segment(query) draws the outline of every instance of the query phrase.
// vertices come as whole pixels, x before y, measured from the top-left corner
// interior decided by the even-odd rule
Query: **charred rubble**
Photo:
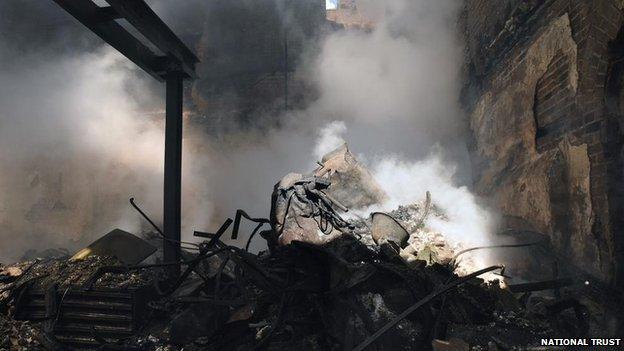
[[[228,219],[216,233],[195,233],[206,241],[186,244],[182,262],[139,263],[154,252],[147,243],[133,246],[145,249],[125,251],[122,242],[142,240],[117,230],[75,255],[31,260],[0,267],[0,349],[21,350],[425,350],[538,350],[541,338],[587,335],[592,323],[590,309],[573,297],[575,280],[561,278],[537,283],[509,284],[504,266],[476,267],[469,257],[480,253],[447,241],[442,234],[428,231],[425,224],[426,216],[443,216],[428,192],[423,203],[408,204],[388,213],[375,212],[364,216],[360,210],[383,201],[386,196],[365,167],[358,162],[345,145],[324,157],[318,168],[309,174],[288,174],[274,188],[270,219],[254,218],[239,210],[234,220]],[[242,219],[257,223],[244,248],[229,245],[224,235],[232,226],[231,237],[237,238]],[[250,242],[257,234],[266,241],[267,249],[257,254],[249,253]],[[182,275],[172,280],[169,269],[181,263]],[[547,292],[555,288],[555,296]]]

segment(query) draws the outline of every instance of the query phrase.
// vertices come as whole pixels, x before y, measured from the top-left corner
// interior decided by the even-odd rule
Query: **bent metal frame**
[[[163,241],[163,258],[165,262],[179,262],[181,253],[181,192],[183,85],[183,80],[196,78],[195,67],[199,60],[195,55],[152,10],[143,0],[106,0],[109,6],[99,6],[91,0],[52,0],[106,42],[125,56],[157,80],[166,84],[166,109],[163,218],[164,234],[168,240]],[[118,23],[117,19],[124,19],[158,50],[152,50]],[[172,268],[172,274],[177,277],[180,273],[180,264]]]

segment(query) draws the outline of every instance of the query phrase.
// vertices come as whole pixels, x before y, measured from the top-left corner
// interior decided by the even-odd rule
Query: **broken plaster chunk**
[[[13,266],[9,266],[11,267],[7,267],[2,273],[3,275],[7,275],[11,277],[18,277],[22,275],[23,274],[23,270],[21,268]]]
[[[466,342],[460,339],[452,338],[448,341],[436,339],[432,340],[432,347],[434,351],[470,351],[470,346]]]
[[[314,176],[327,177],[331,183],[331,185],[326,193],[350,209],[361,209],[376,204],[381,204],[386,200],[387,196],[368,169],[360,162],[356,158],[349,150],[346,143],[340,147],[333,151],[325,155],[322,159],[322,167],[314,172]]]
[[[451,262],[456,251],[449,242],[447,242],[442,234],[424,229],[420,229],[413,233],[408,240],[409,244],[401,250],[400,255],[407,263],[410,263],[418,261],[423,261],[430,265],[435,263],[444,265]]]

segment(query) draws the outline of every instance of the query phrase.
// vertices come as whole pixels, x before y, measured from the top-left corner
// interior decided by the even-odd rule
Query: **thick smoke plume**
[[[313,168],[322,155],[346,141],[354,152],[373,169],[375,175],[392,197],[382,208],[389,211],[399,205],[422,201],[427,190],[432,191],[435,204],[447,213],[449,222],[431,218],[428,223],[430,228],[444,233],[452,240],[471,245],[482,245],[489,242],[493,224],[491,216],[463,184],[470,183],[469,163],[463,139],[464,121],[459,104],[461,50],[455,26],[459,4],[454,1],[388,1],[384,2],[360,1],[361,11],[380,22],[372,32],[342,31],[327,35],[319,45],[319,52],[310,52],[299,69],[299,74],[308,77],[318,91],[318,98],[306,108],[277,116],[281,123],[280,129],[243,129],[239,132],[222,135],[213,148],[220,156],[217,168],[208,179],[211,197],[218,200],[221,218],[232,213],[238,207],[244,207],[259,215],[267,214],[270,189],[279,177],[291,171],[305,171]]]
[[[48,247],[71,247],[104,233],[114,226],[136,228],[138,221],[128,212],[127,197],[134,192],[146,194],[148,203],[157,202],[159,198],[162,145],[161,122],[157,103],[134,96],[129,92],[149,90],[142,81],[136,77],[130,64],[111,49],[103,48],[90,53],[52,57],[20,53],[23,60],[1,67],[0,79],[3,83],[0,87],[0,191],[2,195],[0,211],[0,239],[2,243],[0,257],[18,255],[28,249],[44,249]],[[145,106],[154,103],[154,116],[147,116]]]
[[[256,216],[268,216],[272,185],[287,172],[312,170],[321,155],[344,140],[371,169],[392,197],[383,209],[422,200],[429,189],[436,204],[446,211],[451,221],[443,223],[432,220],[427,225],[466,243],[481,244],[489,239],[491,221],[488,214],[463,185],[471,181],[462,135],[463,119],[459,105],[461,51],[455,26],[460,3],[456,1],[396,0],[381,1],[365,0],[358,2],[363,12],[380,22],[371,32],[338,31],[327,35],[303,58],[297,74],[315,87],[318,98],[305,108],[274,116],[258,116],[257,120],[277,120],[280,128],[248,124],[211,134],[193,126],[185,129],[183,235],[188,240],[193,230],[213,230],[239,207]],[[162,196],[163,90],[113,50],[92,43],[97,40],[87,35],[79,47],[68,46],[59,34],[56,48],[26,52],[16,47],[21,38],[5,35],[0,43],[0,55],[13,59],[0,70],[2,85],[0,97],[0,227],[0,259],[14,259],[27,248],[43,249],[51,245],[73,248],[115,227],[139,233],[142,223],[126,202],[133,194],[155,218],[160,218]],[[212,29],[201,18],[211,8],[202,1],[177,2],[160,0],[150,2],[177,33],[196,33]],[[219,130],[221,120],[210,120],[210,130]],[[79,31],[80,26],[72,22],[72,31]],[[30,34],[44,31],[27,28]]]
[[[430,229],[444,233],[448,239],[468,245],[484,245],[490,241],[495,219],[463,185],[470,181],[469,165],[463,137],[464,125],[459,103],[461,47],[456,40],[458,34],[455,27],[458,5],[456,1],[388,1],[384,2],[362,1],[363,11],[373,18],[381,18],[381,22],[372,33],[346,32],[333,35],[326,39],[321,55],[316,59],[315,71],[322,97],[307,111],[314,115],[337,119],[321,129],[315,152],[317,158],[346,140],[355,152],[368,163],[377,179],[390,196],[390,200],[379,208],[369,210],[392,210],[401,205],[423,201],[426,191],[431,191],[434,203],[446,213],[448,220],[431,217],[427,223]]]

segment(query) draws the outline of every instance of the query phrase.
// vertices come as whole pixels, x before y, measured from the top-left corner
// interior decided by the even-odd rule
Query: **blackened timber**
[[[157,55],[113,20],[106,21],[102,21],[103,17],[111,15],[110,10],[104,10],[95,4],[90,0],[53,0],[60,6],[97,35],[153,77],[159,81],[164,81],[164,72],[169,64],[168,59]]]
[[[508,285],[508,288],[514,293],[519,293],[539,291],[544,290],[555,289],[568,286],[574,285],[579,283],[570,278],[562,278],[558,279],[538,282],[527,283],[523,283]]]
[[[171,30],[153,11],[143,0],[105,0],[126,20],[161,51],[166,55],[174,58],[180,63],[184,73],[191,77],[195,77],[195,65],[199,60],[195,55]]]
[[[178,262],[180,258],[181,222],[181,194],[182,144],[183,81],[185,75],[181,72],[172,71],[166,75],[166,111],[165,144],[164,187],[164,231],[166,238],[164,245],[164,262]],[[175,266],[172,272],[173,276],[178,277],[180,273],[180,266]]]

